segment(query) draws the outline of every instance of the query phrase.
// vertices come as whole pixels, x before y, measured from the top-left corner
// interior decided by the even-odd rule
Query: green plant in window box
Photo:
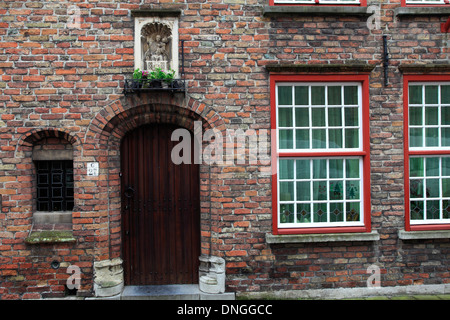
[[[155,70],[150,71],[149,76],[149,77],[152,81],[151,82],[151,87],[158,88],[163,87],[161,88],[166,88],[170,85],[173,80],[175,75],[175,71],[171,69],[168,70],[170,71],[165,72],[165,71],[158,67],[159,68],[155,68]]]
[[[138,68],[134,70],[133,75],[133,80],[134,80],[132,84],[133,86],[133,88],[141,88],[142,86],[143,72]]]

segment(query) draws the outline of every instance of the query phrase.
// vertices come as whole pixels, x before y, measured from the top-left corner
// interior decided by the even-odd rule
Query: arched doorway
[[[172,124],[153,123],[141,126],[127,133],[124,137],[121,144],[122,238],[122,253],[125,285],[153,285],[198,283],[198,273],[200,250],[200,193],[199,164],[175,164],[171,160],[171,151],[178,141],[171,141],[172,132],[180,127]]]

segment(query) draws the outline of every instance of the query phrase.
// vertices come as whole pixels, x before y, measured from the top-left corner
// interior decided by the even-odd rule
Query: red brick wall
[[[76,263],[82,270],[82,286],[77,295],[92,295],[93,261],[120,256],[120,190],[118,145],[125,132],[142,124],[155,121],[166,121],[191,126],[194,120],[204,120],[204,129],[270,129],[269,75],[264,66],[278,63],[333,64],[355,61],[375,65],[370,77],[372,227],[382,238],[375,242],[350,242],[267,245],[264,235],[272,230],[271,178],[259,175],[260,165],[203,166],[201,175],[202,225],[202,253],[223,256],[227,262],[227,290],[241,292],[366,286],[367,266],[376,263],[382,267],[382,286],[450,283],[449,240],[417,240],[405,242],[398,238],[398,230],[404,227],[402,76],[397,67],[402,63],[448,63],[448,35],[440,33],[440,25],[447,17],[440,15],[394,17],[394,10],[400,6],[400,0],[386,0],[381,6],[381,29],[368,30],[366,16],[336,15],[297,15],[264,17],[261,13],[265,0],[182,3],[148,1],[142,6],[133,2],[77,2],[82,14],[81,28],[67,27],[67,5],[63,2],[30,1],[2,2],[0,6],[0,189],[2,203],[0,217],[0,299],[24,299],[64,295],[67,265]],[[185,42],[186,76],[189,88],[187,96],[123,96],[123,82],[133,71],[134,24],[129,9],[145,8],[181,8],[179,35]],[[33,165],[31,159],[31,146],[47,136],[63,138],[72,144],[74,152],[76,206],[73,213],[73,233],[78,242],[71,244],[28,245],[24,241],[32,227],[33,201]],[[383,87],[382,34],[388,35],[390,59],[389,86]],[[86,164],[89,160],[100,162],[100,177],[86,177]],[[49,266],[54,259],[62,263],[57,271]]]

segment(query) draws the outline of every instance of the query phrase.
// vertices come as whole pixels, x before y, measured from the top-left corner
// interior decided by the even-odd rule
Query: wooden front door
[[[171,142],[171,134],[178,126],[166,124],[153,124],[142,126],[128,133],[123,139],[121,147],[122,201],[122,237],[125,280],[125,285],[153,285],[198,283],[198,272],[200,249],[199,165],[195,163],[175,165],[171,160],[172,147],[180,142]]]

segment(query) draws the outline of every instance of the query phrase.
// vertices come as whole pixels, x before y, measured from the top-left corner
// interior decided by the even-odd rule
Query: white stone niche
[[[178,76],[179,56],[179,52],[178,45],[179,41],[178,30],[178,17],[162,16],[157,16],[139,17],[135,17],[135,29],[134,46],[135,50],[134,69],[146,70],[150,71],[154,68],[159,67],[166,72],[170,69],[175,70]]]

